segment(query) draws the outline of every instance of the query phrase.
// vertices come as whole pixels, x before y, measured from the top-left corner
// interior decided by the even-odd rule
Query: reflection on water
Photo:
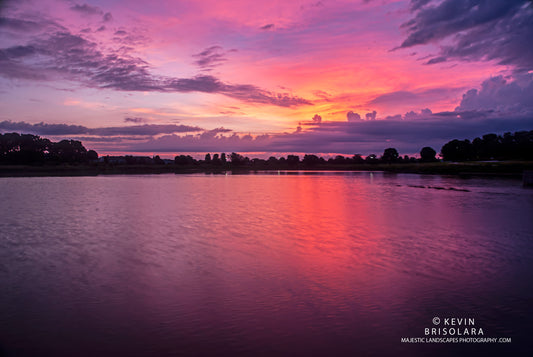
[[[252,175],[180,175],[53,178],[0,178],[0,347],[7,356],[76,356],[254,355],[400,355],[502,354],[531,352],[533,253],[533,191],[521,188],[519,181],[477,179],[463,180],[451,177],[365,173],[300,173],[277,172]],[[512,344],[425,345],[400,343],[401,337],[423,337],[434,316],[472,317],[488,337],[512,337]]]

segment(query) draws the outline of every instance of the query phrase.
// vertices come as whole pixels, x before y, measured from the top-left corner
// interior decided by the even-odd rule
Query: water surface
[[[236,175],[185,175],[0,178],[0,347],[6,356],[56,356],[293,355],[356,356],[430,355],[531,353],[533,282],[533,190],[523,188],[520,181],[374,173],[286,173],[274,174]],[[432,317],[472,317],[488,337],[512,337],[511,344],[439,344],[428,345],[400,343],[401,337],[423,337],[425,327],[433,327]]]

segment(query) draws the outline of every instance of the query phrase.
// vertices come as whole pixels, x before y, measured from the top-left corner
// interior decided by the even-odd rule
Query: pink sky
[[[160,152],[169,157],[179,152],[202,152],[206,151],[359,153],[368,154],[395,145],[401,153],[416,153],[422,146],[433,145],[438,150],[446,141],[490,132],[532,129],[532,55],[526,40],[532,32],[532,9],[529,1],[493,1],[488,4],[460,0],[364,1],[153,1],[108,1],[25,0],[5,2],[0,12],[0,132],[25,131],[47,137],[81,139],[85,145],[101,153]],[[136,127],[112,132],[97,129]],[[73,126],[82,126],[88,130],[72,130]]]

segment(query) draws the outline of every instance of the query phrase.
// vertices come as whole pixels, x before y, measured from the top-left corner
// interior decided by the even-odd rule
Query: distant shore
[[[521,178],[524,171],[533,171],[533,161],[491,161],[483,162],[473,161],[471,162],[445,162],[388,164],[384,163],[368,164],[333,165],[317,165],[313,167],[308,167],[304,165],[299,165],[295,167],[276,168],[262,167],[241,167],[233,168],[229,165],[216,167],[204,165],[178,165],[174,164],[156,165],[136,165],[86,164],[70,165],[66,164],[52,165],[0,165],[0,177],[78,176],[159,174],[171,173],[178,174],[203,173],[223,173],[227,172],[240,173],[251,173],[259,171],[379,171],[395,173],[433,174],[446,175],[473,176],[489,176]]]

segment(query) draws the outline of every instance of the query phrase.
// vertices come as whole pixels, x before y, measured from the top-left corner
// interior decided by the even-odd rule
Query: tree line
[[[364,157],[360,154],[349,156],[338,155],[327,159],[313,154],[306,154],[302,157],[293,154],[278,158],[273,156],[269,157],[268,159],[250,158],[234,152],[228,156],[224,153],[206,154],[203,160],[197,160],[189,155],[179,155],[175,157],[174,162],[176,165],[186,167],[199,166],[224,169],[228,168],[235,169],[243,168],[260,169],[273,169],[338,168],[340,167],[347,168],[354,165],[369,165],[383,163],[401,163],[432,162],[437,161],[435,150],[429,147],[425,147],[420,151],[421,158],[409,157],[408,155],[400,156],[398,152],[395,148],[389,148],[385,149],[382,155],[378,157],[375,153]]]
[[[225,153],[206,154],[203,160],[198,160],[189,155],[176,155],[173,161],[161,159],[158,155],[153,157],[127,156],[112,157],[104,156],[101,160],[104,165],[162,165],[172,163],[179,167],[188,168],[231,169],[247,168],[258,169],[336,168],[340,167],[347,168],[354,165],[369,165],[382,163],[395,164],[438,161],[436,151],[430,147],[423,147],[419,153],[420,158],[410,157],[406,155],[401,156],[395,148],[386,148],[382,155],[371,154],[364,157],[360,154],[349,156],[338,155],[328,159],[312,154],[305,154],[302,159],[297,155],[289,155],[277,158],[272,156],[267,159],[250,158],[234,152],[229,155]],[[31,134],[6,133],[0,135],[0,164],[32,164],[63,163],[78,164],[98,161],[98,154],[93,150],[87,150],[80,141],[72,140],[64,140],[57,142]],[[455,139],[447,143],[442,147],[440,155],[444,161],[509,160],[533,160],[533,130],[510,133],[506,133],[502,135],[487,134],[472,141]]]
[[[80,141],[72,140],[64,140],[57,142],[52,142],[51,140],[34,135],[29,134],[7,133],[5,134],[0,134],[0,163],[5,164],[33,164],[56,163],[84,163],[98,159],[98,154],[93,150],[87,150]]]
[[[497,160],[533,160],[533,130],[529,131],[520,131],[513,133],[508,132],[502,135],[490,134],[483,135],[481,138],[477,137],[471,143],[468,139],[462,140],[453,140],[445,144],[441,150],[441,155],[444,161],[474,161]]]

